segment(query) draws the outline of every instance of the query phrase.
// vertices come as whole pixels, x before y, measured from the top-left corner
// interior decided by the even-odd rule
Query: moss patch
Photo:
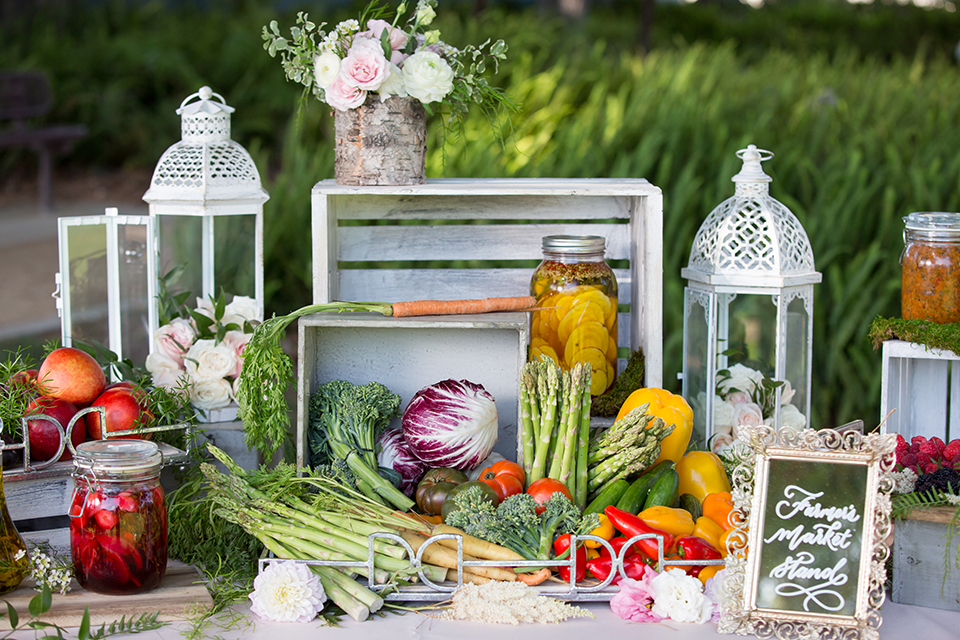
[[[604,394],[594,399],[591,405],[591,415],[599,417],[615,417],[623,403],[634,390],[644,386],[645,359],[642,350],[638,349],[632,353],[624,370],[616,379],[613,386]]]
[[[879,349],[886,340],[901,340],[924,345],[931,348],[948,350],[960,355],[960,323],[939,324],[923,320],[907,320],[900,318],[888,318],[878,317],[872,322],[869,334],[875,349]]]

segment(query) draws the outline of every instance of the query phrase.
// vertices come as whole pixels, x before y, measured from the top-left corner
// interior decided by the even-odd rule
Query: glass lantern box
[[[694,436],[717,450],[733,441],[737,424],[760,424],[797,429],[809,426],[812,344],[813,285],[820,281],[807,235],[792,212],[768,194],[771,178],[762,171],[761,163],[773,155],[752,145],[738,153],[744,168],[734,177],[735,195],[719,205],[705,220],[694,239],[688,266],[680,272],[685,279],[682,393],[694,409]]]

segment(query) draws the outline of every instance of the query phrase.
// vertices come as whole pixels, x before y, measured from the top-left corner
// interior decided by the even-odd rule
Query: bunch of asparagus
[[[521,410],[521,438],[523,450],[523,465],[529,483],[547,477],[560,481],[569,489],[574,503],[582,509],[587,505],[587,481],[592,369],[588,363],[577,363],[568,371],[563,371],[556,362],[547,357],[539,361],[526,363],[521,373],[520,386]]]
[[[648,468],[660,456],[660,442],[674,431],[674,425],[666,425],[662,419],[647,413],[650,404],[644,404],[635,408],[607,429],[595,435],[589,443],[588,464],[588,491],[592,494],[597,492],[605,484],[640,473]]]

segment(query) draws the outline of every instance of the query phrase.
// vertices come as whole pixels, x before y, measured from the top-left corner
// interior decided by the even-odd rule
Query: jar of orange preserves
[[[530,294],[536,297],[538,310],[532,313],[531,326],[530,360],[549,356],[566,371],[578,362],[589,363],[593,371],[591,395],[600,395],[614,383],[617,366],[617,283],[613,271],[604,260],[605,240],[599,236],[545,236],[542,241],[543,259],[532,277]]]
[[[914,212],[903,218],[905,225],[904,238],[905,246],[901,257],[902,275],[902,318],[907,319],[920,319],[942,324],[960,322],[960,213],[946,213]]]

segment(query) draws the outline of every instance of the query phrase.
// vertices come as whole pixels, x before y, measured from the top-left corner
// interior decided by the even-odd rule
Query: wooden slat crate
[[[616,262],[620,309],[618,344],[622,348],[642,348],[646,359],[646,386],[662,386],[662,195],[660,189],[641,179],[435,179],[423,185],[400,187],[346,187],[329,180],[318,183],[312,190],[313,298],[315,303],[343,300],[395,302],[416,299],[451,299],[527,295],[533,268],[517,261],[540,261],[542,236],[558,234],[605,236],[607,260]],[[383,268],[371,262],[417,261],[419,268]],[[468,268],[457,261],[470,261]]]
[[[955,566],[951,566],[949,575],[945,581],[946,563],[953,565],[960,539],[955,537],[951,546],[947,547],[946,531],[955,513],[955,509],[948,507],[914,510],[905,518],[896,521],[894,534],[892,587],[891,598],[894,602],[947,610],[960,611],[960,574]]]
[[[934,349],[918,344],[893,340],[884,342],[882,353],[883,362],[881,396],[881,420],[887,418],[882,428],[887,432],[901,434],[908,442],[913,436],[920,435],[930,438],[936,435],[946,442],[960,436],[960,357],[951,351]]]

